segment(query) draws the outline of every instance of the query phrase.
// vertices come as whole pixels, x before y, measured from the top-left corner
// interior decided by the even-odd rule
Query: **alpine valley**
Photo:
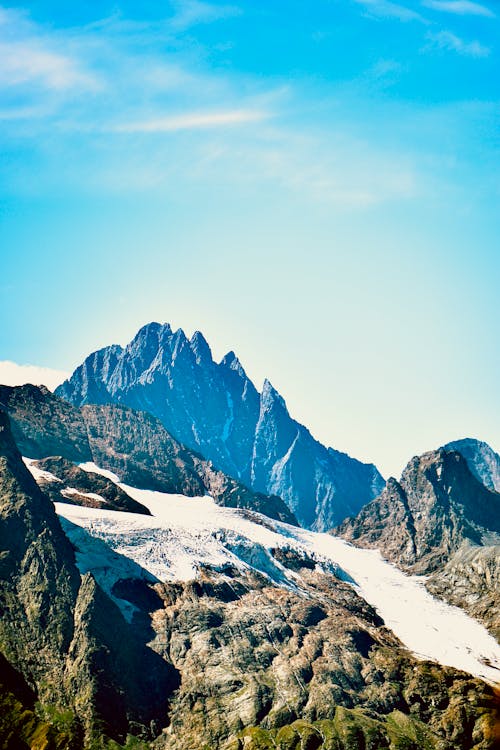
[[[483,441],[463,438],[411,459],[400,478],[385,482],[378,470],[316,440],[288,411],[284,400],[267,380],[259,392],[232,351],[217,363],[199,331],[190,338],[166,325],[150,323],[124,348],[114,345],[91,354],[53,394],[43,385],[0,386],[0,746],[6,750],[118,750],[122,748],[165,750],[491,750],[500,747],[500,457]]]

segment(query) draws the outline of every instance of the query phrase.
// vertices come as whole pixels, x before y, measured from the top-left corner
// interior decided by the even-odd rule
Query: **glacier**
[[[301,589],[300,574],[282,566],[273,556],[272,549],[287,548],[313,560],[322,569],[353,585],[358,594],[375,608],[386,624],[416,657],[460,669],[493,684],[500,682],[500,646],[484,627],[464,612],[433,597],[424,587],[424,577],[407,575],[383,559],[378,551],[355,548],[340,538],[296,527],[272,520],[258,513],[218,506],[209,496],[194,498],[139,489],[119,483],[127,493],[150,510],[153,516],[83,507],[62,503],[55,504],[65,530],[76,550],[77,562],[82,572],[91,571],[107,591],[111,591],[114,581],[124,577],[142,577],[154,581],[185,581],[195,578],[201,567],[208,566],[221,570],[228,564],[243,570],[251,568],[266,576],[277,585]],[[116,482],[116,476],[88,462],[80,466],[86,470],[102,473]],[[125,611],[128,620],[132,613]]]

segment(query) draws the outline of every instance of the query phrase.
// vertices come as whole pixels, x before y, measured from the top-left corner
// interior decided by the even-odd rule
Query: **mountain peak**
[[[495,452],[488,443],[474,438],[464,438],[445,444],[444,449],[448,451],[452,450],[456,451],[462,455],[466,461],[471,472],[478,479],[489,489],[500,492],[500,455]]]
[[[212,361],[212,355],[210,347],[207,341],[201,332],[197,329],[194,333],[189,342],[192,350],[195,355],[198,364],[202,363],[207,363]]]
[[[238,373],[242,378],[247,378],[246,373],[239,359],[236,355],[234,351],[230,350],[222,359],[220,365]]]

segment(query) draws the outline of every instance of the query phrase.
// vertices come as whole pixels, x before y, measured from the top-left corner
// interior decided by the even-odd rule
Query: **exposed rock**
[[[308,430],[290,417],[283,399],[267,380],[261,393],[257,392],[234,353],[230,351],[219,364],[213,361],[209,346],[199,331],[189,341],[182,330],[173,331],[168,324],[151,323],[141,329],[126,348],[112,346],[90,355],[68,380],[57,389],[58,394],[75,405],[120,403],[141,411],[147,411],[159,418],[169,433],[191,450],[198,451],[228,475],[236,478],[254,491],[281,497],[302,525],[319,530],[328,529],[378,495],[384,485],[382,477],[372,464],[363,464],[342,453],[327,448],[313,438]]]
[[[73,462],[84,462],[92,460],[85,426],[79,409],[73,407],[53,394],[44,386],[25,385],[12,387],[0,385],[0,408],[9,414],[14,439],[22,455],[36,459],[44,458],[48,456],[63,456]]]
[[[133,590],[133,601],[146,603],[156,636],[151,645],[161,654],[168,654],[181,675],[181,683],[170,704],[169,725],[154,746],[171,750],[198,750],[203,747],[234,749],[270,747],[381,748],[435,748],[441,750],[495,747],[493,732],[499,717],[494,691],[485,684],[455,670],[415,660],[402,647],[369,605],[358,597],[352,587],[328,575],[303,568],[301,592],[279,588],[255,574],[206,571],[198,581],[153,586],[164,607]],[[222,593],[229,587],[232,597]],[[314,737],[320,744],[308,744]]]
[[[385,557],[411,572],[430,573],[447,563],[465,540],[481,545],[482,540],[500,534],[500,494],[490,491],[472,474],[464,457],[459,452],[440,449],[412,459],[404,470],[400,482],[390,479],[380,497],[364,507],[355,519],[348,519],[334,531],[357,546],[380,549]]]
[[[34,386],[10,387],[0,386],[0,403],[2,399],[14,424],[16,441],[26,456],[37,459],[58,457],[72,461],[94,461],[98,466],[112,470],[125,482],[137,487],[192,496],[211,494],[219,505],[255,510],[285,522],[296,524],[295,516],[280,498],[252,491],[240,482],[228,476],[198,454],[187,449],[169,434],[158,419],[144,412],[138,412],[123,406],[111,405],[99,406],[91,405],[78,409],[50,393],[47,389]],[[85,479],[79,474],[82,494],[65,497],[80,504],[90,504],[85,496]],[[110,502],[113,495],[110,489],[107,495]],[[136,505],[136,512],[145,512]],[[97,482],[94,474],[93,484]]]
[[[144,412],[138,412],[122,406],[108,405],[87,405],[81,409],[87,428],[94,462],[103,468],[112,469],[124,482],[137,487],[192,496],[211,495],[219,505],[255,510],[278,520],[294,524],[297,520],[280,498],[253,492],[239,482],[229,477],[200,456],[186,449],[167,432],[158,419]]]
[[[472,616],[484,623],[500,643],[500,546],[477,546],[464,543],[443,568],[437,571],[427,580],[426,585],[430,592],[444,599],[453,605],[462,607]]]
[[[0,649],[11,670],[20,675],[43,710],[70,715],[71,737],[77,734],[75,726],[86,733],[87,741],[97,734],[123,739],[131,726],[148,735],[151,720],[165,717],[165,703],[175,683],[175,673],[170,665],[150,651],[127,624],[115,604],[99,588],[89,574],[82,582],[75,561],[73,549],[62,529],[51,502],[41,491],[24,465],[13,440],[7,415],[0,411]],[[14,723],[19,718],[15,706],[10,714]],[[1,699],[9,701],[10,686]],[[156,689],[152,690],[151,679],[155,681]]]
[[[152,515],[148,508],[130,497],[126,492],[109,479],[93,472],[85,471],[63,457],[50,457],[34,462],[34,466],[45,473],[36,480],[41,489],[50,497],[53,502],[65,502],[84,506]]]
[[[459,440],[448,443],[444,446],[445,450],[456,450],[465,458],[472,473],[489,489],[500,492],[500,457],[486,442],[468,438]]]

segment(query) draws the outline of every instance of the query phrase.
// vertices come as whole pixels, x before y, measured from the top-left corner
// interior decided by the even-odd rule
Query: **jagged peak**
[[[268,404],[270,405],[276,403],[280,404],[286,411],[286,404],[282,396],[278,392],[267,378],[264,380],[263,387],[261,396],[261,400],[263,404]]]
[[[477,438],[468,437],[464,437],[447,443],[442,447],[446,450],[456,450],[460,451],[460,449],[465,447],[478,448],[485,449],[492,452],[492,453],[496,453],[494,449],[485,441]]]
[[[192,350],[196,357],[198,363],[208,360],[212,361],[212,353],[209,345],[201,331],[197,330],[192,336],[189,342]]]
[[[239,359],[233,350],[231,350],[221,359],[220,365],[236,372],[242,377],[247,378],[246,373]]]

